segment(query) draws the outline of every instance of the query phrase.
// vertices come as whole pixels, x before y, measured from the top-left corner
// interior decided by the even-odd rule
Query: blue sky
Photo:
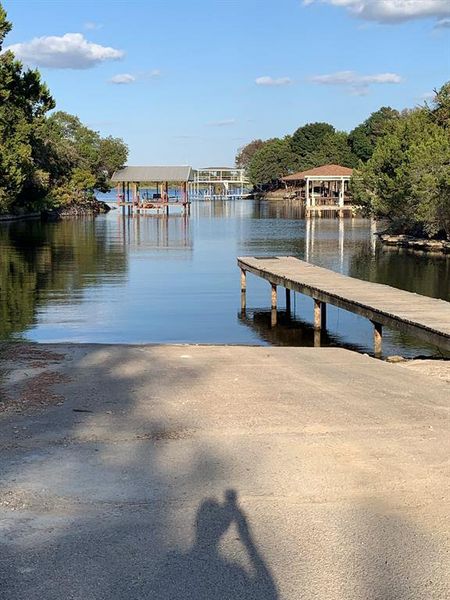
[[[306,122],[325,120],[340,129],[349,130],[382,105],[404,108],[423,103],[426,94],[450,79],[450,0],[189,0],[115,0],[5,0],[3,4],[14,27],[6,41],[25,62],[39,66],[61,110],[76,114],[87,124],[103,133],[122,137],[130,147],[129,164],[189,164],[196,166],[233,164],[236,149],[252,139],[287,135]]]

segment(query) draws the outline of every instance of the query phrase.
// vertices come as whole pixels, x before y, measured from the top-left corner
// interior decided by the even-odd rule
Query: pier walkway
[[[443,349],[450,350],[450,302],[420,295],[381,284],[360,280],[287,256],[281,257],[238,257],[238,264],[241,269],[241,305],[244,310],[246,306],[246,273],[249,272],[270,282],[272,286],[272,307],[276,321],[277,293],[277,285],[286,288],[286,305],[290,310],[290,290],[305,294],[314,299],[314,326],[317,331],[326,328],[326,304],[331,304],[369,319],[374,324],[374,349],[377,356],[381,355],[382,347],[382,325],[387,326],[417,337]]]

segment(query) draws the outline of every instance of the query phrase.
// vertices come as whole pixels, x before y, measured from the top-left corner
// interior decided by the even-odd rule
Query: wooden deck
[[[134,212],[138,213],[148,211],[164,211],[168,216],[170,207],[181,207],[186,215],[190,213],[190,201],[182,200],[183,201],[171,200],[167,201],[157,200],[148,200],[138,203],[134,202],[118,201],[118,207],[122,207],[123,215],[128,211],[128,215]]]
[[[241,269],[241,303],[244,310],[246,302],[246,273],[249,272],[270,282],[272,286],[272,309],[276,311],[277,297],[277,285],[287,289],[287,304],[290,300],[289,290],[308,295],[315,300],[314,324],[316,329],[326,328],[326,304],[331,304],[370,319],[374,325],[374,343],[376,356],[381,354],[381,338],[383,325],[402,331],[446,350],[450,350],[450,302],[420,295],[381,284],[360,280],[331,271],[294,258],[285,256],[264,258],[246,257],[238,257],[238,265]]]

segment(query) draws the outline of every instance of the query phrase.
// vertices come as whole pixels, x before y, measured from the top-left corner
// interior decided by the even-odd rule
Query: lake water
[[[21,222],[0,225],[0,339],[24,339],[42,342],[163,343],[313,345],[314,337],[312,328],[313,304],[311,299],[295,294],[292,305],[293,318],[288,319],[283,308],[284,294],[280,294],[279,325],[270,327],[270,286],[265,282],[248,275],[247,313],[240,313],[240,274],[235,262],[238,255],[291,255],[349,275],[449,300],[450,280],[450,257],[422,256],[381,248],[375,241],[373,224],[368,220],[317,219],[306,222],[301,216],[299,206],[293,202],[245,201],[194,202],[190,218],[179,215],[123,217],[117,209],[94,219],[65,220],[57,223]],[[372,327],[367,320],[330,306],[327,319],[328,333],[323,336],[322,345],[342,346],[372,353]],[[436,349],[410,337],[385,329],[384,353],[408,356],[440,354]]]

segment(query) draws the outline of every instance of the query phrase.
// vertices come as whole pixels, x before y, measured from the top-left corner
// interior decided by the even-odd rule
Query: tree
[[[354,155],[364,162],[370,159],[376,146],[378,139],[389,132],[392,128],[393,123],[400,117],[399,112],[389,107],[383,107],[371,114],[365,121],[350,132],[348,140],[351,149]]]
[[[237,156],[236,154],[235,163],[236,167],[241,168],[248,169],[252,158],[256,151],[260,149],[265,143],[262,139],[256,139],[238,149]]]
[[[316,122],[314,123],[309,123],[297,129],[292,136],[291,141],[291,148],[293,153],[297,156],[299,167],[301,169],[308,168],[310,164],[309,156],[320,148],[324,139],[328,135],[332,135],[335,131],[334,127],[328,123],[320,122]]]
[[[320,145],[316,150],[304,158],[304,168],[306,169],[320,166],[328,164],[336,164],[353,168],[357,165],[358,159],[353,153],[348,142],[348,134],[344,132],[334,131],[333,133],[329,133],[324,136]]]
[[[424,235],[445,235],[450,238],[450,138],[446,127],[438,125],[425,107],[405,114],[395,121],[392,131],[379,139],[371,158],[354,177],[353,186],[355,200],[369,208],[375,215],[387,218],[394,222],[396,230]]]
[[[103,138],[98,133],[85,126],[79,118],[62,111],[57,111],[49,117],[47,125],[47,136],[56,149],[56,153],[66,165],[70,165],[71,169],[78,168],[91,173],[95,178],[95,188],[101,191],[106,191],[110,189],[109,180],[115,170],[123,166],[127,158],[128,148],[121,139],[110,136]]]
[[[435,90],[435,95],[432,104],[434,105],[430,108],[427,104],[426,107],[430,111],[433,122],[443,127],[450,128],[450,82],[446,82],[439,90]]]
[[[37,179],[34,166],[33,139],[32,130],[44,117],[45,113],[54,107],[54,102],[46,86],[41,82],[39,72],[35,70],[24,70],[20,61],[16,61],[11,51],[0,53],[0,211],[8,211],[14,203],[21,204],[27,202],[27,196],[22,192],[31,190],[37,180],[44,181],[46,176]],[[0,4],[0,51],[2,50],[4,38],[11,29],[11,25],[7,20],[5,11]],[[42,192],[40,184],[35,193]]]
[[[38,70],[25,69],[9,50],[0,54],[0,212],[21,211],[51,207],[52,203],[60,204],[62,198],[73,200],[87,194],[93,195],[93,188],[103,191],[110,190],[110,178],[114,170],[123,166],[129,150],[121,139],[109,136],[104,138],[86,126],[75,116],[59,111],[47,117],[47,113],[56,106],[46,85],[42,83]],[[0,53],[6,35],[12,29],[0,4]]]
[[[252,183],[257,186],[272,187],[278,185],[280,178],[293,170],[296,166],[296,158],[291,149],[291,140],[289,137],[282,139],[277,138],[269,140],[259,149],[254,154],[250,162],[248,169],[248,174]]]

